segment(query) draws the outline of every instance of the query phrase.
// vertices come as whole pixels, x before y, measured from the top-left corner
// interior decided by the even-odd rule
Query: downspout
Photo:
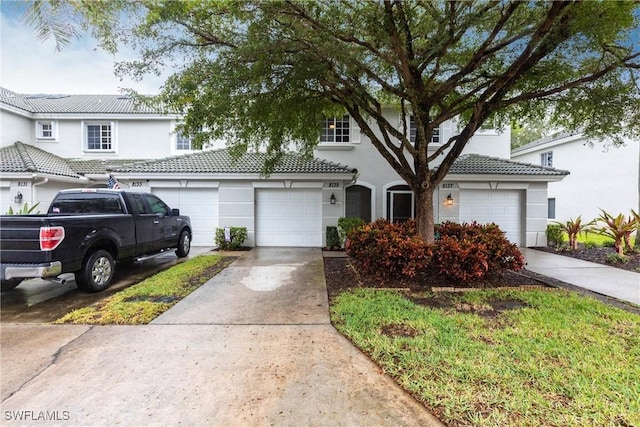
[[[48,183],[49,179],[50,178],[43,178],[43,180],[39,182],[32,184],[31,199],[31,205],[33,206],[35,199],[35,195],[36,191],[35,187],[38,186]],[[35,180],[37,178],[37,174],[33,174],[31,178]]]

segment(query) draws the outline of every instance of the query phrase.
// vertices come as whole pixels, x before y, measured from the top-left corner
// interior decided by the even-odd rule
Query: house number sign
[[[143,186],[143,182],[141,181],[134,181],[131,183],[131,187],[141,187]]]
[[[17,187],[28,187],[30,186],[30,182],[26,181],[18,181],[17,183]]]
[[[454,188],[454,184],[450,183],[443,183],[442,186],[443,189],[450,189]]]
[[[339,182],[329,182],[328,184],[328,188],[341,188],[341,183]]]

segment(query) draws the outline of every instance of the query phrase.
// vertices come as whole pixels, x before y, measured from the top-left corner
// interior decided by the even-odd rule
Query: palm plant
[[[595,220],[604,223],[604,226],[595,230],[597,234],[609,237],[614,240],[614,248],[619,255],[624,255],[625,245],[628,250],[631,250],[630,240],[630,236],[636,229],[638,225],[638,218],[630,216],[627,219],[622,213],[615,217],[600,208],[602,214]]]
[[[38,202],[33,205],[30,208],[27,202],[23,204],[20,210],[14,211],[11,206],[9,208],[6,214],[9,215],[23,215],[34,214],[33,210],[34,211],[40,203],[41,202]],[[39,211],[34,213],[37,214],[41,212]]]
[[[577,250],[577,239],[580,232],[584,231],[588,231],[590,226],[594,224],[594,221],[582,224],[582,220],[580,215],[575,220],[571,219],[565,223],[557,222],[556,223],[563,231],[567,233],[569,241],[569,248],[573,250]]]

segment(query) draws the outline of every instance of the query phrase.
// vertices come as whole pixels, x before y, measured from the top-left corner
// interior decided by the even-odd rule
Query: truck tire
[[[115,264],[112,256],[107,250],[98,250],[90,255],[87,259],[82,269],[75,273],[76,283],[81,290],[88,292],[98,292],[108,288],[113,280],[115,269]]]
[[[176,255],[179,257],[185,257],[189,254],[190,250],[191,242],[191,234],[187,230],[183,230],[180,235],[178,244],[178,248],[176,250]]]
[[[0,284],[0,290],[3,292],[11,290],[18,286],[22,281],[24,279],[6,279],[8,280],[3,280]]]

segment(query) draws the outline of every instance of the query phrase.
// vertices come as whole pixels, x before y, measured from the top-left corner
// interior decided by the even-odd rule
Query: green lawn
[[[95,324],[147,324],[181,300],[227,266],[230,262],[217,255],[201,255],[188,260],[150,277],[139,283],[123,290],[91,306],[72,311],[54,323]]]
[[[506,311],[495,317],[485,317],[452,309],[437,309],[415,304],[398,292],[368,289],[342,293],[333,303],[331,311],[333,324],[443,421],[453,425],[496,426],[527,426],[640,425],[640,317],[605,305],[597,301],[564,291],[478,291],[456,294],[458,307],[485,307],[491,299],[514,299],[522,302],[524,307]],[[389,327],[410,333],[388,334]]]

